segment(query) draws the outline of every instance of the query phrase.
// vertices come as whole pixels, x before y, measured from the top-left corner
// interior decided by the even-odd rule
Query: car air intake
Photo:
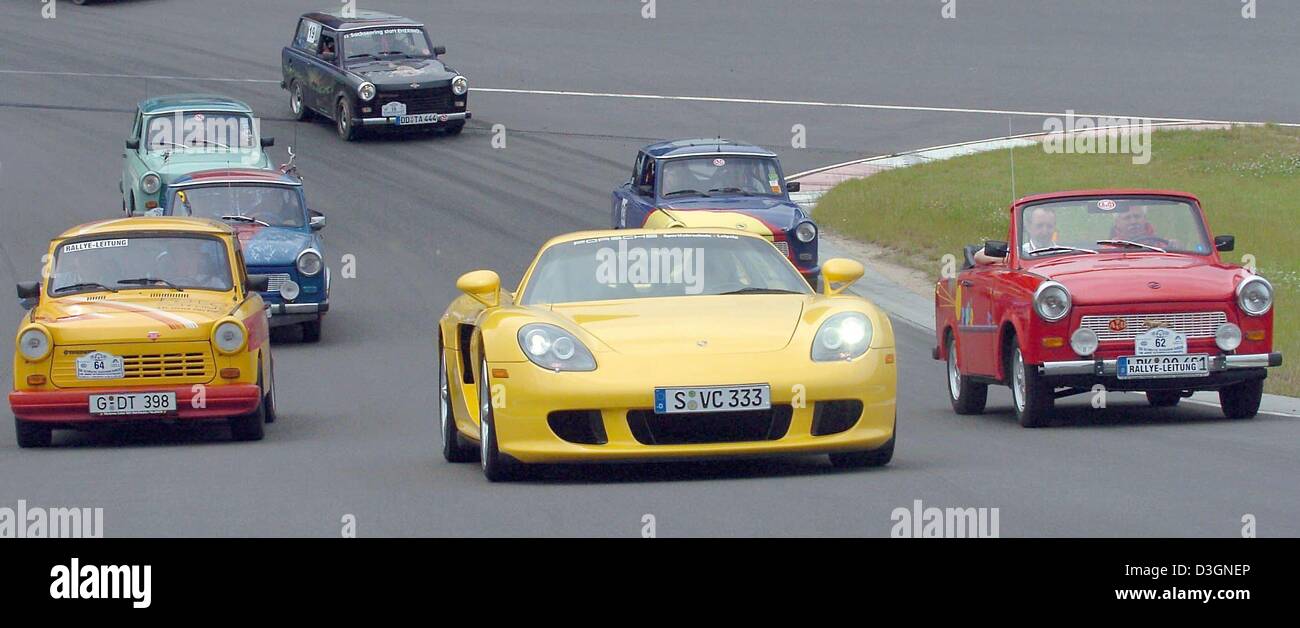
[[[561,439],[576,444],[601,445],[608,442],[607,436],[600,411],[596,410],[569,410],[552,412],[548,414],[548,424],[553,432]]]
[[[645,445],[672,445],[764,441],[777,440],[785,436],[789,428],[793,411],[790,405],[777,405],[768,410],[752,410],[712,413],[655,414],[652,410],[631,410],[627,415],[629,426],[637,441]]]
[[[821,436],[840,433],[848,430],[857,423],[863,411],[863,405],[861,401],[855,400],[840,400],[836,401],[815,402],[814,415],[811,432],[813,436]]]

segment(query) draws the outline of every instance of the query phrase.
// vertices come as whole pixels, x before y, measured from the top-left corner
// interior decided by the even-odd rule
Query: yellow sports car
[[[8,397],[15,419],[18,444],[22,447],[49,446],[53,429],[75,429],[130,420],[163,420],[228,419],[235,440],[260,440],[266,423],[275,420],[273,371],[266,310],[258,291],[266,289],[267,277],[247,276],[236,236],[225,224],[208,220],[162,217],[121,219],[92,223],[68,230],[51,242],[41,281],[18,284],[18,296],[30,310],[18,329],[14,362],[14,390]]]
[[[488,480],[515,478],[526,464],[827,453],[835,466],[884,465],[891,460],[895,444],[896,374],[894,338],[888,317],[868,301],[841,292],[864,273],[862,264],[841,258],[824,262],[825,294],[816,294],[786,257],[764,238],[731,229],[673,229],[582,232],[554,238],[542,247],[514,293],[501,291],[498,274],[483,269],[460,276],[456,286],[463,292],[441,317],[438,337],[443,454],[449,462],[470,461],[477,451]]]

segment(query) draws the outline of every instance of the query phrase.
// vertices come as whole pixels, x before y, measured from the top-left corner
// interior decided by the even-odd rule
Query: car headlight
[[[369,101],[375,97],[376,93],[376,89],[374,84],[369,82],[363,82],[358,88],[358,93],[362,100]]]
[[[300,294],[300,287],[296,282],[289,280],[281,284],[279,292],[282,298],[286,301],[294,301]]]
[[[51,346],[51,340],[49,334],[43,327],[33,326],[22,331],[18,339],[18,350],[25,359],[33,362],[42,360],[50,354]]]
[[[1235,350],[1241,345],[1243,338],[1242,331],[1239,326],[1229,322],[1226,322],[1218,326],[1215,333],[1215,341],[1217,346],[1225,352],[1230,352]]]
[[[297,270],[302,274],[309,277],[314,276],[320,273],[323,267],[321,255],[313,250],[307,250],[300,254],[297,259],[296,264]]]
[[[1270,282],[1260,276],[1251,276],[1237,286],[1237,299],[1239,307],[1247,314],[1253,316],[1262,316],[1270,310],[1273,303],[1273,289]]]
[[[455,95],[464,95],[468,90],[468,81],[466,77],[458,75],[452,79],[451,84],[452,90]]]
[[[219,352],[228,355],[237,353],[244,347],[247,337],[247,333],[244,326],[233,320],[228,320],[218,324],[215,328],[213,334],[213,342]]]
[[[554,325],[536,323],[523,326],[518,333],[518,340],[521,348],[530,361],[539,366],[554,371],[592,371],[597,367],[594,358],[588,349],[570,333]]]
[[[851,360],[864,354],[871,341],[873,329],[869,319],[865,315],[855,312],[847,312],[831,316],[820,326],[814,338],[811,354],[812,360],[821,362],[830,361]]]
[[[1099,344],[1099,337],[1093,330],[1081,327],[1072,334],[1070,341],[1071,347],[1079,356],[1084,357],[1092,355],[1097,351]]]
[[[1067,288],[1063,285],[1053,281],[1045,281],[1035,291],[1033,302],[1034,308],[1040,317],[1049,322],[1056,322],[1065,318],[1070,312],[1072,305],[1072,298]]]
[[[141,178],[141,189],[144,193],[152,195],[158,192],[161,188],[161,179],[159,175],[150,171]]]
[[[795,236],[800,242],[807,243],[813,241],[817,236],[818,231],[816,225],[811,222],[803,222],[797,226],[794,232]]]

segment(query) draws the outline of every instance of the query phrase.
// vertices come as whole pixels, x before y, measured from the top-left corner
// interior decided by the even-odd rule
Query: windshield
[[[556,244],[546,250],[539,259],[520,300],[523,305],[699,295],[785,293],[808,294],[809,285],[772,245],[756,238],[722,234],[685,233],[603,237]]]
[[[189,151],[209,151],[224,152],[234,150],[260,148],[252,118],[246,114],[219,112],[176,112],[150,117],[146,123],[145,142],[147,149],[152,152]]]
[[[391,56],[418,58],[432,57],[428,40],[422,28],[416,27],[397,27],[393,28],[350,32],[344,35],[344,51],[348,60],[364,62],[376,58],[385,58]]]
[[[47,292],[51,297],[58,297],[85,292],[169,288],[227,291],[232,289],[231,269],[225,242],[219,238],[203,236],[145,236],[127,234],[120,237],[103,237],[66,242],[57,247]]]
[[[784,189],[775,159],[759,157],[738,157],[726,155],[668,159],[663,161],[660,183],[660,196],[665,197],[680,195],[741,194],[771,196],[782,195]]]
[[[238,184],[234,185],[217,185],[179,190],[173,192],[167,206],[169,215],[201,217],[234,222],[251,222],[267,226],[299,228],[305,226],[305,214],[298,191],[295,187],[273,185]]]
[[[1057,255],[1095,252],[1140,251],[1162,251],[1206,255],[1211,251],[1199,210],[1191,203],[1183,200],[1144,198],[1116,198],[1112,199],[1075,199],[1024,206],[1019,217],[1021,253],[1028,259]]]

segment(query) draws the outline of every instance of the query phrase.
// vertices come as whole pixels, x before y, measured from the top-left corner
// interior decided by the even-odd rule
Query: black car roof
[[[313,20],[332,30],[341,31],[388,26],[408,26],[421,27],[422,23],[404,17],[376,11],[366,10],[356,10],[352,16],[343,16],[341,10],[306,13],[302,17]]]

